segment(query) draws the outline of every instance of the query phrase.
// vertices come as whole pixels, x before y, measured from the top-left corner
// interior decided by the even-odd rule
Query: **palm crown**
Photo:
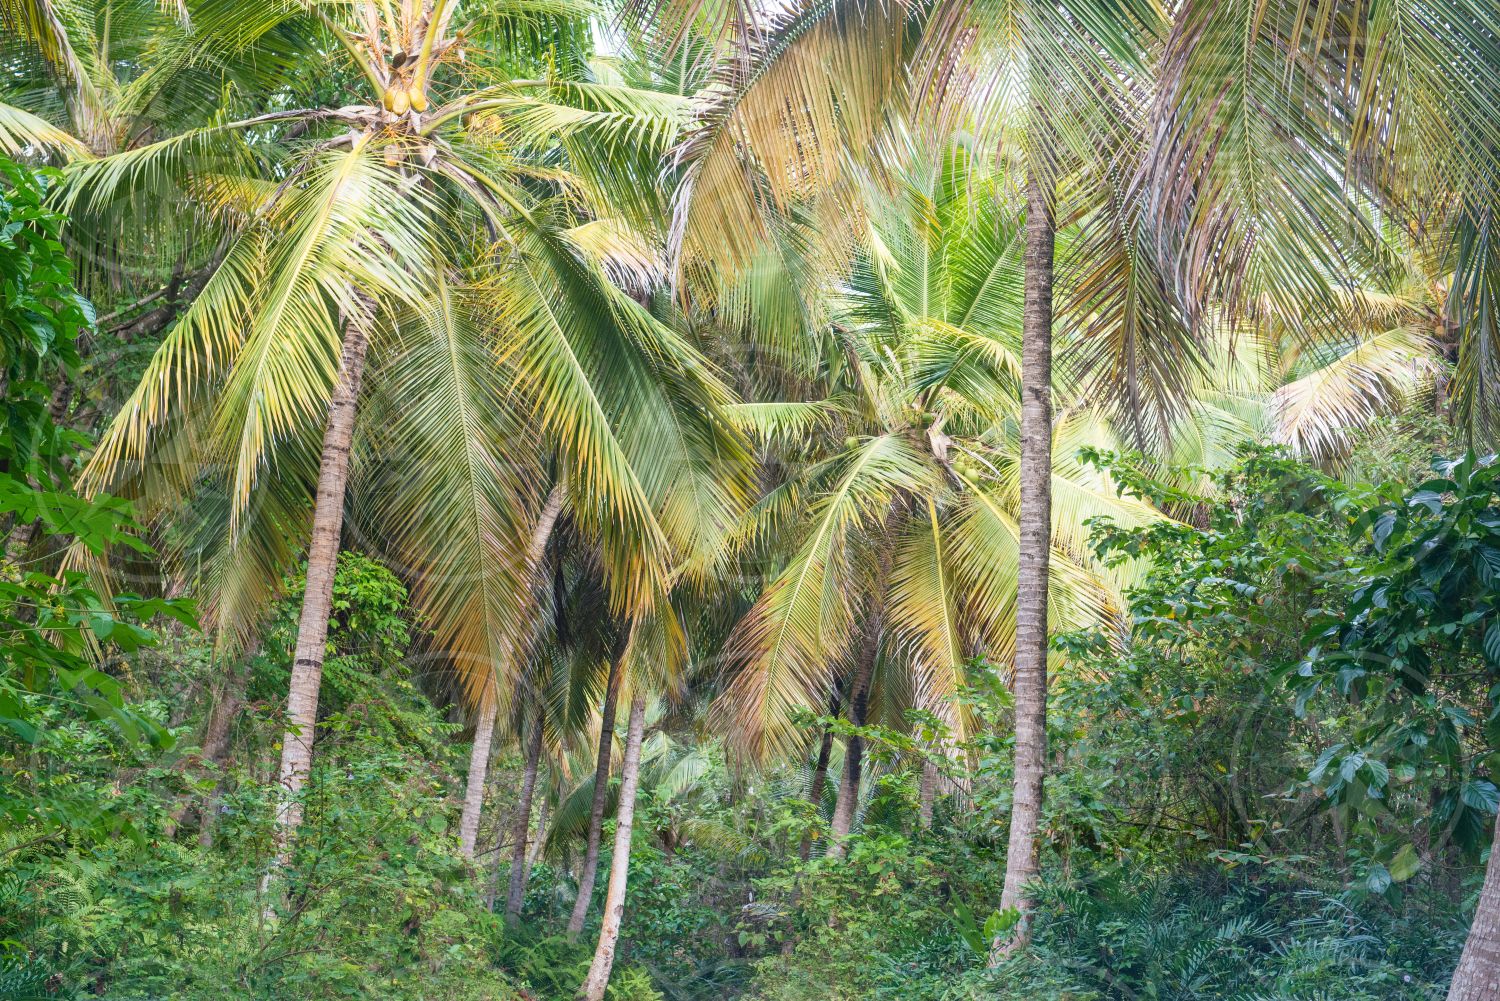
[[[885,192],[868,191],[868,224],[847,276],[826,275],[834,287],[823,362],[811,382],[823,395],[815,401],[752,403],[732,409],[734,416],[774,442],[781,479],[758,504],[744,536],[773,565],[772,579],[728,644],[738,668],[723,707],[744,750],[756,755],[799,751],[802,738],[792,723],[798,709],[821,709],[845,662],[858,658],[859,638],[873,622],[890,692],[909,691],[910,703],[945,715],[961,729],[952,709],[966,659],[982,651],[1002,665],[1011,657],[1017,565],[1017,349],[1019,337],[1019,219],[1001,175],[975,168],[964,145],[956,145],[906,171],[893,199]],[[1108,477],[1077,461],[1079,446],[1117,442],[1103,415],[1080,397],[1058,423],[1052,620],[1058,630],[1114,621],[1120,583],[1092,560],[1083,526],[1089,516],[1110,516],[1129,524],[1156,516],[1147,506],[1118,496]]]

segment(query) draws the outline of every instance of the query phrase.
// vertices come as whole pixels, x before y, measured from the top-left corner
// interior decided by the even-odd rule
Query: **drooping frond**
[[[0,102],[0,152],[11,157],[23,156],[35,150],[55,153],[66,159],[85,158],[90,155],[89,148],[64,129],[22,109]]]
[[[355,529],[368,525],[370,547],[397,567],[411,569],[411,593],[433,645],[460,683],[472,707],[494,698],[504,706],[514,689],[539,607],[533,537],[539,517],[558,518],[556,509],[545,513],[538,486],[546,481],[545,456],[518,421],[517,401],[510,399],[505,374],[482,327],[442,273],[437,274],[430,308],[423,313],[402,315],[399,335],[372,372],[360,417],[366,430],[355,484]]]
[[[725,416],[727,420],[764,440],[779,441],[802,439],[817,432],[829,430],[841,409],[835,401],[817,401],[813,402],[762,402],[733,404],[725,408]]]
[[[1488,447],[1500,440],[1500,223],[1493,208],[1487,207],[1466,213],[1457,232],[1454,281],[1449,300],[1449,311],[1463,333],[1459,342],[1453,389],[1454,416],[1470,436]]]
[[[972,630],[974,651],[1001,665],[1009,665],[1014,653],[1015,607],[1018,564],[1019,532],[1014,509],[1003,503],[1000,494],[981,477],[961,469],[957,473],[964,486],[964,502],[950,518],[948,555],[956,588],[964,601],[963,613]],[[1120,607],[1117,596],[1096,570],[1080,565],[1075,554],[1054,545],[1049,562],[1048,622],[1050,630],[1059,631],[1116,623]]]
[[[662,159],[692,121],[690,99],[658,91],[589,82],[555,80],[546,82],[544,89],[511,86],[495,98],[475,94],[467,105],[481,109],[467,114],[467,136],[471,139],[490,136],[519,149],[547,152],[560,145],[571,168],[594,193],[594,210],[625,214],[636,223],[648,227],[664,219],[667,207],[663,194],[670,186],[662,180]]]
[[[3,0],[0,4],[0,26],[31,47],[38,53],[69,96],[70,110],[85,147],[100,144],[105,140],[109,126],[109,117],[104,97],[93,75],[94,65],[82,56],[73,41],[79,26],[76,18],[70,17],[67,7],[56,0]]]
[[[1195,330],[1162,269],[1148,227],[1143,223],[1141,199],[1125,194],[1125,205],[1113,197],[1083,221],[1083,236],[1071,246],[1065,266],[1065,296],[1061,310],[1066,327],[1063,368],[1087,398],[1106,407],[1136,448],[1159,454],[1179,424],[1205,362]]]
[[[704,124],[686,140],[678,154],[687,170],[678,191],[672,243],[679,261],[704,271],[736,271],[750,260],[769,232],[768,217],[836,184],[845,168],[844,150],[865,150],[885,126],[891,110],[902,103],[905,85],[902,70],[911,55],[912,25],[919,11],[905,2],[867,3],[862,0],[842,0],[834,3],[793,5],[764,32],[739,38],[743,57],[727,60],[721,78],[709,91],[699,115]]]
[[[830,468],[826,490],[816,497],[798,550],[773,579],[735,631],[727,646],[736,673],[717,711],[731,732],[731,742],[738,751],[758,761],[769,754],[787,755],[800,745],[801,735],[789,722],[796,708],[820,709],[833,665],[849,644],[854,614],[862,598],[855,553],[851,551],[852,534],[883,523],[897,496],[935,488],[931,465],[901,437],[880,436],[858,444]]]
[[[1398,327],[1368,338],[1360,338],[1328,356],[1316,357],[1312,369],[1276,389],[1272,398],[1273,440],[1288,446],[1295,452],[1316,459],[1329,459],[1346,451],[1351,435],[1383,412],[1388,412],[1410,397],[1435,372],[1435,348],[1428,333],[1420,328]]]
[[[926,499],[925,511],[919,510],[897,548],[892,567],[887,615],[890,626],[909,647],[919,675],[917,686],[921,704],[927,707],[950,705],[963,682],[963,666],[966,659],[960,612],[963,603],[945,552],[948,541],[933,498]]]
[[[744,444],[717,415],[733,399],[698,352],[555,238],[539,233],[527,239],[524,254],[501,263],[482,290],[499,323],[498,351],[537,410],[536,417],[557,443],[573,489],[580,524],[600,541],[617,609],[644,608],[670,589],[674,558],[711,563],[748,500],[748,464]]]

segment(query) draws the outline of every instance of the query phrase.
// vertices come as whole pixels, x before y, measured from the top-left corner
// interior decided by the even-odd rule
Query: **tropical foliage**
[[[602,3],[591,0],[0,0],[0,817],[0,998],[85,997],[724,998],[1487,998],[1500,978],[1500,708],[1500,350],[1500,16],[1482,0],[1288,3],[974,0]]]

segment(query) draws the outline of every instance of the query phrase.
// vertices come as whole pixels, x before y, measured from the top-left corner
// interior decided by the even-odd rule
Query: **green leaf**
[[[1476,779],[1464,783],[1460,788],[1460,797],[1463,803],[1475,810],[1488,815],[1495,814],[1500,808],[1500,788],[1488,780]]]
[[[1420,861],[1415,850],[1411,844],[1405,844],[1398,851],[1388,866],[1390,878],[1396,882],[1402,882],[1414,876],[1420,868]]]
[[[1001,911],[995,911],[987,918],[983,930],[987,941],[992,942],[998,937],[1011,930],[1020,922],[1021,914],[1018,908],[1011,907]]]
[[[1432,490],[1417,490],[1407,497],[1408,505],[1413,507],[1420,506],[1427,508],[1432,514],[1440,514],[1443,507],[1442,495]]]
[[[1500,573],[1500,549],[1480,544],[1476,551],[1474,561],[1476,572],[1483,583],[1487,586],[1493,586]]]
[[[1497,619],[1490,624],[1484,635],[1483,642],[1483,651],[1487,662],[1493,667],[1500,667],[1500,619]]]

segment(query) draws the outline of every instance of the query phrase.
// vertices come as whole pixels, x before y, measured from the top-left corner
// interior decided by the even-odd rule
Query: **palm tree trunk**
[[[1014,792],[1001,909],[1015,908],[1024,916],[1008,937],[997,936],[991,951],[992,964],[1027,941],[1029,933],[1027,886],[1039,872],[1037,840],[1045,771],[1048,620],[1047,615],[1051,504],[1051,343],[1055,226],[1050,194],[1033,166],[1027,180],[1027,203],[1021,392],[1020,495],[1014,689],[1015,721]]]
[[[567,928],[567,935],[571,941],[581,932],[589,907],[596,877],[603,819],[606,803],[619,680],[626,643],[623,637],[611,661],[601,716],[600,733],[590,817],[585,854],[579,880],[578,894]]]
[[[469,763],[464,803],[460,824],[461,852],[467,858],[473,859],[482,814],[485,784],[497,715],[498,688],[481,710]],[[562,508],[565,485],[560,481],[553,485],[540,512],[525,554],[528,577],[534,573],[541,560]],[[493,680],[497,686],[502,671],[509,667],[505,664],[496,664]],[[502,653],[503,659],[509,660],[509,646]]]
[[[493,693],[482,704],[479,718],[476,722],[474,738],[469,761],[465,794],[459,829],[461,854],[470,860],[474,857],[483,804],[487,771],[498,714],[497,694]]]
[[[846,839],[853,825],[862,776],[863,739],[856,734],[848,738],[834,812],[830,824],[828,855],[833,858],[842,858],[846,849]],[[850,691],[850,721],[854,727],[862,727],[867,721],[869,692],[882,631],[884,615],[884,572],[872,593],[872,606],[865,627],[863,641]]]
[[[545,845],[549,802],[545,794],[541,799],[538,810],[537,825],[537,835],[533,840],[526,859],[527,880],[531,869],[540,857]]]
[[[820,814],[833,742],[832,726],[824,728],[815,767],[812,776],[808,793],[808,800]],[[799,858],[804,862],[809,860],[812,842],[811,831],[803,835],[799,849]],[[830,700],[829,717],[836,717],[840,709],[840,697],[836,688]]]
[[[919,825],[921,829],[926,830],[930,829],[932,825],[938,775],[937,769],[931,760],[924,760],[922,768],[919,786]]]
[[[527,874],[527,853],[532,804],[542,747],[542,714],[539,706],[533,714],[520,798],[513,827],[510,871],[506,910],[506,920],[515,920],[519,915],[523,904]]]
[[[310,771],[318,702],[340,540],[354,423],[368,343],[365,316],[345,318],[340,366],[330,403],[320,462],[308,555],[305,587],[294,651],[279,772],[281,802],[277,817],[275,869],[285,863],[289,846],[303,815],[301,794]]]
[[[1500,997],[1500,823],[1497,823],[1484,883],[1475,915],[1447,996],[1447,1001],[1494,1001]]]
[[[626,742],[621,770],[621,786],[616,816],[617,825],[611,866],[598,945],[588,974],[577,996],[584,1001],[603,1001],[614,959],[619,932],[622,925],[629,866],[634,806],[639,783],[639,764],[644,731],[645,703],[644,693],[638,689],[631,700]]]

